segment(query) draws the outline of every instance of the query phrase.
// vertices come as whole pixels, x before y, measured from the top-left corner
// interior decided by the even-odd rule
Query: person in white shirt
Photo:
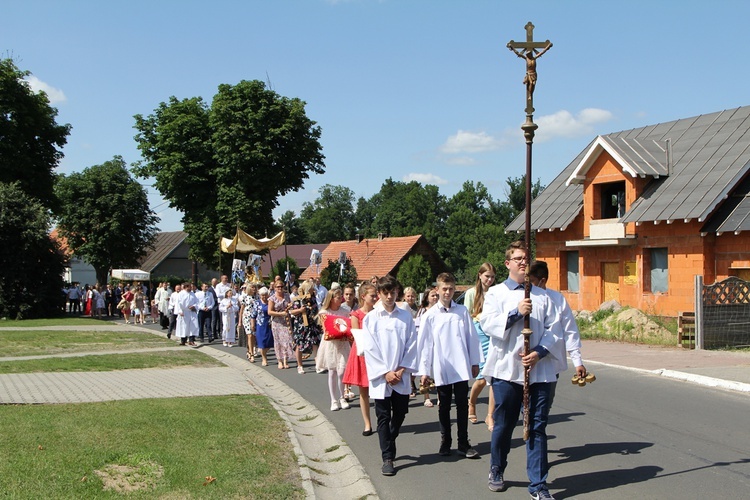
[[[198,300],[198,325],[199,323],[198,337],[201,343],[205,342],[205,337],[208,336],[208,343],[213,342],[212,317],[212,312],[214,305],[214,301],[213,294],[209,293],[209,287],[208,283],[203,283],[201,286],[201,290],[195,293],[195,295]]]
[[[328,292],[325,286],[321,285],[320,278],[315,276],[314,281],[316,292],[316,298],[318,305],[319,311],[322,307],[323,302]]]
[[[174,332],[176,327],[178,301],[179,295],[182,289],[182,285],[176,285],[174,290],[171,294],[168,303],[169,323],[168,327],[167,338],[169,339]]]
[[[483,374],[491,379],[491,387],[495,396],[494,425],[491,441],[491,456],[488,486],[491,491],[503,491],[506,487],[503,476],[506,467],[512,436],[522,405],[525,367],[529,367],[529,394],[530,436],[526,443],[527,457],[528,490],[533,499],[552,498],[546,482],[549,468],[547,458],[547,439],[546,430],[551,383],[556,380],[556,366],[554,358],[555,335],[552,327],[557,320],[555,306],[544,291],[536,287],[531,287],[530,299],[525,297],[523,284],[528,264],[528,253],[522,241],[511,243],[506,252],[505,264],[509,271],[509,279],[490,288],[485,297],[480,323],[483,330],[491,338]],[[529,326],[532,331],[529,340],[531,348],[529,355],[524,355],[523,318],[529,315]]]
[[[215,278],[212,282],[215,295],[216,305],[213,311],[213,328],[214,338],[218,338],[223,331],[222,320],[222,314],[218,309],[218,305],[225,297],[227,290],[231,289],[231,284],[229,283],[229,279],[227,275],[222,275],[220,283],[215,283]]]
[[[478,375],[481,357],[479,340],[474,332],[471,317],[465,306],[454,303],[453,298],[456,287],[456,280],[450,273],[442,273],[437,278],[438,303],[427,311],[421,318],[418,334],[419,369],[417,374],[421,376],[422,385],[427,385],[432,378],[435,382],[439,404],[438,412],[441,432],[440,456],[450,456],[452,441],[450,408],[455,396],[458,445],[458,453],[468,458],[479,458],[479,454],[470,444],[468,438],[468,381]]]
[[[396,306],[396,300],[401,286],[395,278],[389,275],[378,280],[378,292],[380,300],[372,311],[365,316],[362,326],[367,342],[363,346],[365,361],[370,387],[370,396],[375,402],[375,409],[381,454],[383,460],[382,475],[395,476],[396,439],[408,410],[410,387],[410,376],[418,370],[417,351],[417,336],[413,318],[410,313]]]
[[[583,363],[581,353],[581,338],[573,312],[564,297],[560,292],[547,288],[547,282],[549,275],[547,263],[543,261],[536,261],[530,266],[529,273],[530,281],[535,286],[544,289],[558,309],[559,319],[555,326],[561,339],[556,345],[557,353],[554,359],[558,362],[558,374],[567,370],[566,352],[570,357],[576,371],[576,375],[581,378],[586,377],[587,371]],[[557,381],[552,383],[550,394],[549,409],[551,409],[556,389]]]

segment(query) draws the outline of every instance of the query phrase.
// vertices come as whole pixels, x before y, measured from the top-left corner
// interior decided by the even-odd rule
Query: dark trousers
[[[175,314],[170,314],[170,316],[168,328],[168,334],[170,335],[174,333],[176,327],[176,323],[177,315]]]
[[[408,411],[409,395],[403,395],[394,391],[392,394],[384,399],[375,399],[375,411],[377,419],[377,429],[379,437],[382,459],[385,460],[394,460],[396,456],[396,446],[395,441],[399,434],[401,426]]]
[[[70,311],[72,313],[76,313],[80,312],[80,299],[69,299]]]
[[[457,424],[457,429],[458,445],[464,445],[468,443],[468,391],[469,393],[468,380],[436,387],[439,401],[438,410],[442,441],[450,446],[452,444],[450,411],[453,398],[455,397]]]
[[[212,327],[212,311],[210,310],[208,311],[199,311],[198,315],[199,329],[199,337],[202,342],[205,338],[204,335],[207,334],[210,343],[214,337]]]
[[[222,319],[221,314],[217,307],[212,309],[211,313],[212,317],[211,325],[213,332],[213,338],[222,338],[221,331],[222,333]]]
[[[160,318],[160,325],[163,329],[167,329],[169,326],[170,320],[169,316],[166,315],[161,312],[159,312]]]

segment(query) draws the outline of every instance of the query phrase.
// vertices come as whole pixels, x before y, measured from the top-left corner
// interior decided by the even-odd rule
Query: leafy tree
[[[152,177],[156,188],[172,207],[182,211],[184,227],[190,247],[190,258],[216,268],[220,262],[219,237],[234,234],[237,225],[252,234],[261,234],[274,227],[272,212],[282,195],[301,189],[309,175],[323,173],[325,168],[319,140],[322,130],[305,115],[305,103],[299,99],[283,97],[265,87],[263,81],[242,81],[236,85],[221,84],[209,108],[199,97],[179,101],[173,96],[147,117],[135,115],[137,134],[135,138],[144,160],[135,165],[133,171],[140,177]]]
[[[352,263],[351,258],[347,256],[345,265],[342,273],[341,266],[338,261],[333,261],[329,259],[326,267],[321,270],[320,277],[321,284],[330,290],[330,288],[333,282],[337,282],[343,286],[344,284],[357,282],[357,272],[355,267]]]
[[[435,277],[429,264],[421,255],[412,255],[400,265],[397,275],[397,280],[405,287],[410,286],[419,292],[423,290],[429,285],[435,281]]]
[[[61,236],[65,237],[71,250],[95,268],[98,283],[106,283],[108,272],[111,268],[134,267],[154,240],[157,230],[155,225],[159,219],[149,207],[146,190],[131,176],[122,157],[116,156],[112,160],[60,178],[55,190],[60,201],[59,228]]]
[[[64,265],[64,258],[56,242],[49,237],[49,217],[46,209],[37,199],[29,199],[28,195],[17,182],[11,184],[0,182],[0,241],[5,242],[0,247],[0,261],[5,266],[0,274],[0,318],[23,319],[58,316],[64,308],[65,299],[62,294]]]
[[[443,230],[443,226],[446,215],[446,200],[444,196],[440,195],[438,187],[433,185],[423,185],[415,181],[407,182],[394,181],[390,178],[383,183],[380,191],[371,197],[367,204],[358,201],[357,223],[361,224],[360,231],[366,237],[372,237],[381,232],[391,237],[423,234],[433,247],[437,248],[437,242]]]
[[[292,245],[305,244],[308,240],[304,226],[300,218],[296,217],[295,211],[288,210],[282,214],[277,222],[277,226],[274,233],[284,230],[286,234],[286,243]]]
[[[354,193],[350,188],[326,184],[319,189],[319,195],[313,203],[304,202],[300,218],[310,241],[314,243],[328,243],[332,241],[344,241],[353,239],[355,232],[355,220],[353,203],[354,199]]]
[[[57,110],[50,106],[47,96],[44,92],[34,93],[23,79],[31,73],[19,70],[11,59],[1,59],[0,64],[0,182],[8,183],[17,181],[20,189],[30,197],[38,199],[44,207],[55,210],[57,206],[54,194],[55,169],[63,155],[60,149],[66,144],[71,125],[60,125],[56,123]]]

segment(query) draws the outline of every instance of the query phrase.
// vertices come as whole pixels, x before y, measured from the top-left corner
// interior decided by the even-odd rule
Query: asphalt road
[[[588,368],[596,373],[597,381],[582,388],[570,384],[571,370],[561,376],[548,428],[549,441],[550,489],[556,498],[671,499],[742,498],[750,488],[750,434],[747,430],[747,416],[750,412],[750,397],[746,394],[724,391],[606,366],[592,365]],[[383,499],[502,498],[528,498],[522,428],[517,428],[505,476],[509,489],[503,493],[492,493],[487,488],[490,435],[481,421],[486,413],[486,389],[477,408],[481,423],[469,426],[471,442],[481,455],[480,460],[468,460],[457,455],[441,458],[437,453],[440,439],[436,408],[423,407],[420,396],[412,402],[398,441],[397,476],[385,477],[380,474],[381,463],[377,435],[365,437],[357,399],[349,410],[330,412],[326,375],[313,372],[311,360],[306,361],[307,374],[297,375],[294,365],[289,370],[278,370],[272,358],[268,370],[322,410],[356,454]],[[219,345],[215,347],[244,358],[244,348],[225,348]]]

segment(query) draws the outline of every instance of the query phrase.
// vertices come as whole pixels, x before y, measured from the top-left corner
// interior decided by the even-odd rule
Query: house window
[[[625,181],[620,182],[608,183],[602,184],[598,186],[600,191],[601,203],[601,212],[600,210],[601,219],[619,219],[625,214]]]
[[[564,252],[561,256],[561,274],[560,279],[561,285],[561,289],[571,292],[579,292],[579,251],[570,251],[568,252]]]
[[[650,287],[652,293],[667,293],[668,289],[668,257],[667,248],[649,248],[650,266]]]

